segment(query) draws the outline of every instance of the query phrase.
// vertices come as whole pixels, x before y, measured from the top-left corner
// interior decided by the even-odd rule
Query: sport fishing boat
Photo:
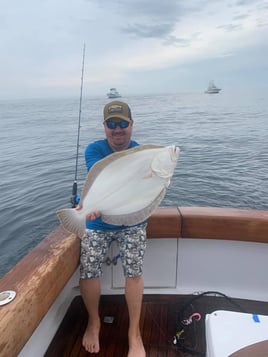
[[[216,84],[215,86],[214,81],[210,81],[208,85],[208,87],[206,91],[205,92],[205,93],[212,94],[216,94],[220,92],[221,90],[220,88],[216,87]]]
[[[110,88],[110,90],[107,94],[107,97],[112,99],[113,98],[119,98],[121,97],[120,93],[115,89],[117,88]]]
[[[149,217],[147,227],[148,243],[144,265],[144,279],[145,285],[141,317],[141,332],[147,356],[170,356],[197,355],[211,357],[268,356],[268,286],[267,282],[268,260],[268,211],[202,207],[160,207]],[[58,226],[11,270],[0,280],[0,315],[1,357],[72,356],[89,356],[82,346],[81,341],[87,322],[87,314],[79,292],[79,275],[78,270],[80,241],[76,236],[65,231],[62,226]],[[123,357],[127,355],[128,345],[127,333],[128,319],[127,309],[124,297],[124,280],[116,246],[113,243],[104,264],[104,274],[102,280],[102,295],[100,303],[100,314],[102,321],[100,336],[101,351],[96,355]]]

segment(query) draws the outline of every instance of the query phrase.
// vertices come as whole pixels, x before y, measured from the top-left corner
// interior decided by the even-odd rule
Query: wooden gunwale
[[[1,356],[17,356],[70,278],[78,267],[79,261],[79,252],[80,240],[59,226],[40,243],[27,255],[8,273],[0,281],[0,291],[9,290],[15,290],[17,294],[16,298],[10,303],[4,306],[0,306],[0,333],[1,337],[0,346]],[[149,238],[201,238],[246,241],[268,243],[268,211],[247,210],[223,208],[195,207],[160,207],[148,220],[147,234]]]
[[[263,243],[268,243],[268,211],[254,210],[248,210],[228,208],[196,207],[180,207],[179,210],[181,214],[181,237],[186,238],[199,238],[216,239],[242,241],[247,241]]]

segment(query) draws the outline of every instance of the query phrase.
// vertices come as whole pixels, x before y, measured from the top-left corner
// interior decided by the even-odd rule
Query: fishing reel
[[[70,201],[72,205],[72,208],[75,208],[80,201],[80,195],[77,194],[77,181],[75,180],[73,184],[72,193],[72,195]]]
[[[74,208],[78,205],[78,204],[80,201],[80,195],[73,195],[70,199],[70,201],[73,209]]]

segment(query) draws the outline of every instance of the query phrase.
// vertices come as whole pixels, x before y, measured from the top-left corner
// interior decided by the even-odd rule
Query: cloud
[[[220,29],[222,29],[226,31],[230,32],[234,31],[239,30],[242,28],[242,25],[237,24],[237,25],[230,23],[230,24],[218,26],[215,28]]]
[[[193,1],[192,4],[196,4],[190,6],[181,1],[175,0],[170,0],[166,2],[159,0],[148,0],[124,1],[116,0],[112,2],[108,0],[104,0],[100,2],[95,2],[103,9],[109,9],[110,16],[111,20],[114,17],[118,19],[118,26],[121,32],[125,35],[130,35],[137,38],[148,38],[167,39],[167,35],[171,35],[179,21],[187,14],[197,12],[201,6],[199,2]]]
[[[168,35],[163,43],[163,44],[169,46],[169,45],[177,47],[189,47],[191,44],[191,39],[181,38],[175,37],[177,36],[170,35],[169,37]]]
[[[237,15],[233,17],[233,19],[234,21],[239,20],[243,20],[249,17],[249,14],[239,14],[241,15]]]
[[[165,21],[167,20],[174,21],[178,19],[178,14],[183,11],[183,2],[176,0],[170,0],[166,2],[159,0],[131,0],[127,1],[123,0],[115,0],[112,2],[109,0],[94,0],[90,2],[95,2],[98,6],[104,10],[108,9],[108,10],[112,17],[113,15],[125,16],[121,18],[127,22],[132,20],[130,19],[144,18],[157,20],[158,19]]]
[[[160,24],[155,24],[149,25],[145,24],[145,25],[138,24],[128,25],[127,27],[123,28],[122,29],[124,33],[128,33],[129,34],[137,36],[135,37],[150,38],[166,38],[167,35],[173,30],[174,26],[174,25],[167,23],[164,23]]]
[[[258,66],[258,70],[263,73],[265,58],[261,54],[267,46],[268,10],[266,0],[230,1],[192,0],[188,2],[180,0],[170,0],[166,2],[162,0],[86,0],[29,0],[25,2],[14,0],[2,7],[0,28],[1,34],[0,50],[1,54],[0,82],[0,93],[2,97],[15,94],[22,95],[28,92],[34,95],[56,94],[77,91],[81,67],[82,46],[86,43],[85,81],[90,85],[90,93],[106,93],[109,88],[114,86],[127,91],[140,87],[139,91],[159,88],[165,90],[178,86],[180,82],[172,84],[172,79],[184,71],[188,78],[187,85],[196,84],[197,78],[211,77],[210,72],[215,69],[215,79],[221,76],[223,66],[225,78],[228,68],[232,77],[232,63],[235,69],[239,62],[246,74],[238,78],[247,81],[246,66],[251,72],[250,66]],[[249,61],[247,57],[254,55],[250,52],[255,47],[254,61]],[[198,72],[202,62],[202,75]],[[265,74],[261,80],[265,82]]]

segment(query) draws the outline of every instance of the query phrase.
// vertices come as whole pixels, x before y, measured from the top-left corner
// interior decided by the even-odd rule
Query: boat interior
[[[206,356],[205,316],[219,310],[238,311],[262,315],[267,313],[268,303],[254,301],[242,299],[232,299],[217,295],[217,292],[210,292],[206,295],[182,295],[148,294],[144,295],[140,326],[147,357],[190,356]],[[100,341],[101,349],[97,356],[127,356],[128,344],[127,334],[128,328],[128,314],[125,300],[123,295],[105,295],[101,297],[100,308],[100,313],[102,324],[100,335]],[[81,344],[87,321],[87,313],[81,297],[77,295],[72,302],[63,321],[45,353],[45,357],[89,356],[94,354],[87,353]],[[192,315],[191,323],[187,324],[188,320]]]
[[[264,211],[206,207],[159,207],[148,220],[147,232],[148,242],[144,266],[144,279],[145,285],[141,318],[141,330],[147,357],[175,356],[240,357],[247,356],[251,348],[251,356],[267,356],[268,327],[268,291],[266,273],[268,269],[268,211]],[[59,226],[30,252],[9,272],[0,281],[0,291],[16,291],[15,299],[0,307],[1,356],[89,356],[82,346],[82,338],[87,322],[87,314],[79,290],[79,260],[80,240]],[[124,279],[116,245],[112,245],[104,265],[100,311],[102,322],[100,337],[101,351],[95,356],[127,356],[128,346],[127,336],[128,316],[124,293]]]

